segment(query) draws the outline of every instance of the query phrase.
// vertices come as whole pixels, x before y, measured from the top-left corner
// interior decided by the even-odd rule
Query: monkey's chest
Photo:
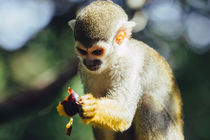
[[[108,75],[99,75],[101,76],[97,75],[99,76],[89,76],[85,77],[88,79],[84,79],[84,83],[85,93],[91,93],[96,97],[101,97],[106,96],[106,95],[108,91],[108,90],[112,88],[111,86],[112,84],[110,79]]]

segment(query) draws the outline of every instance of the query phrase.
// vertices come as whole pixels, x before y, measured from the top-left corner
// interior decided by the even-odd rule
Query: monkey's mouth
[[[93,71],[97,71],[100,67],[100,65],[94,65],[92,66],[86,66],[89,70]]]
[[[83,63],[89,70],[93,71],[97,71],[101,66],[102,62],[101,61],[97,59],[91,60],[84,59]]]

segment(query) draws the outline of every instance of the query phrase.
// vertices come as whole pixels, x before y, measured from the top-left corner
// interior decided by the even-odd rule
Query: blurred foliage
[[[61,69],[72,61],[76,56],[74,52],[74,43],[71,30],[69,27],[57,32],[50,27],[48,27],[39,33],[22,48],[14,52],[9,52],[2,50],[0,50],[0,71],[0,102],[7,98],[11,96],[17,96],[14,91],[20,90],[24,90],[32,88],[40,84],[45,83],[53,79],[59,74]],[[84,139],[88,138],[89,140],[93,139],[93,135],[89,126],[82,124],[78,116],[74,116],[74,123],[71,137],[67,136],[66,137],[65,126],[68,121],[68,118],[62,117],[59,116],[56,110],[56,107],[59,101],[63,100],[67,94],[67,87],[69,86],[79,93],[83,94],[83,90],[82,85],[79,79],[79,74],[72,79],[72,80],[68,82],[69,84],[65,86],[60,97],[56,100],[55,100],[45,108],[41,110],[37,110],[33,111],[27,115],[25,115],[10,122],[1,124],[0,127],[0,139],[5,140],[25,140],[32,139],[37,140],[37,139],[41,140],[50,139],[54,140],[59,139]]]
[[[76,56],[73,45],[74,45],[73,35],[70,28],[67,25],[67,21],[75,15],[73,10],[75,7],[66,12],[68,13],[54,17],[49,25],[38,33],[21,48],[14,51],[7,51],[1,48],[0,49],[0,103],[9,98],[18,96],[17,91],[22,91],[41,86],[45,83],[49,83],[59,75],[62,71]],[[184,120],[184,129],[186,140],[209,140],[210,136],[209,132],[210,128],[210,101],[210,51],[206,51],[202,53],[193,49],[189,42],[186,41],[184,34],[174,39],[159,35],[152,30],[149,22],[145,29],[138,33],[134,33],[133,37],[143,41],[153,47],[165,57],[173,69],[178,84],[180,88],[183,100]],[[93,140],[93,135],[90,126],[82,124],[77,114],[74,118],[72,134],[70,137],[66,136],[65,129],[65,124],[69,121],[67,117],[61,117],[57,114],[56,107],[59,101],[63,100],[67,94],[67,87],[70,86],[81,95],[83,94],[83,88],[78,74],[75,77],[68,82],[60,93],[57,93],[58,98],[53,100],[44,108],[37,110],[33,110],[27,114],[9,121],[0,124],[0,140],[44,140],[48,139],[53,140]],[[181,1],[182,7],[187,11],[198,11],[197,7],[190,8],[190,5],[184,1]],[[135,10],[132,10],[127,7],[126,11],[129,13],[129,17],[131,17]],[[207,6],[207,10],[205,9],[203,13],[209,17],[209,10]],[[118,2],[124,6],[125,2],[118,0]],[[209,5],[210,2],[206,1]],[[165,30],[169,30],[167,27]]]
[[[91,131],[91,127],[86,125],[82,124],[78,115],[74,116],[74,121],[73,125],[72,134],[70,137],[66,135],[65,125],[70,120],[66,117],[60,117],[56,111],[56,107],[59,101],[63,100],[68,94],[67,91],[67,86],[71,86],[76,92],[83,94],[83,88],[79,78],[79,75],[76,75],[65,87],[61,92],[62,92],[61,96],[55,101],[52,103],[48,105],[48,107],[38,111],[39,112],[33,112],[28,115],[21,118],[19,118],[10,122],[3,124],[0,125],[0,139],[3,140],[29,140],[27,139],[34,140],[44,140],[48,139],[53,140],[72,140],[77,139],[84,140],[88,139],[89,140],[93,140],[93,135]]]

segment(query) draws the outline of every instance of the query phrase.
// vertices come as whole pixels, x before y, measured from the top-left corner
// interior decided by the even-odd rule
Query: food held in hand
[[[70,116],[70,120],[66,125],[66,133],[69,137],[70,136],[72,129],[73,122],[73,118],[71,117]]]
[[[69,135],[70,136],[72,128],[73,123],[73,119],[72,116],[73,116],[79,112],[77,103],[75,102],[79,101],[80,98],[79,95],[70,88],[68,88],[68,92],[69,94],[63,101],[58,104],[57,109],[58,112],[60,116],[68,116],[70,117],[70,121],[67,123],[66,128],[67,135]]]
[[[72,116],[76,114],[77,112],[78,114],[78,110],[77,106],[79,106],[75,103],[80,99],[79,95],[70,88],[68,90],[69,94],[63,101],[58,104],[57,109],[58,112],[60,116]]]

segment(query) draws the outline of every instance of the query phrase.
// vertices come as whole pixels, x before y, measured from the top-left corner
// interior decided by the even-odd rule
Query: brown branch
[[[63,87],[77,72],[77,70],[78,60],[74,60],[67,71],[68,72],[64,72],[58,76],[58,78],[46,86],[40,89],[30,90],[22,92],[17,92],[18,94],[18,96],[12,97],[10,97],[0,104],[0,123],[2,123],[12,119],[15,118],[22,116],[37,109],[41,109],[47,106],[51,101],[55,100],[58,96],[60,92],[60,91]]]

